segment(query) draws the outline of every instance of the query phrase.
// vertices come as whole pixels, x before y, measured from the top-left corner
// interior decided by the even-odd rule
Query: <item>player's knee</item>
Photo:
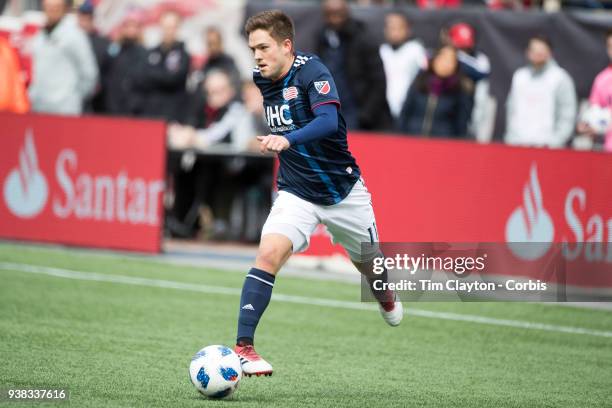
[[[352,257],[351,255],[351,260],[354,265],[359,271],[362,274],[368,277],[371,276],[376,276],[373,272],[374,266],[374,260],[385,256],[379,250],[362,254],[358,257]]]
[[[290,254],[290,250],[289,252],[277,246],[271,245],[262,245],[259,249],[256,259],[256,268],[264,270],[272,274],[276,274],[282,265],[286,260]]]

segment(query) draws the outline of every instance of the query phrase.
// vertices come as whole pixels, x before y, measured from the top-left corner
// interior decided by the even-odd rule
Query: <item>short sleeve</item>
[[[301,70],[300,75],[300,82],[307,90],[311,110],[319,106],[328,103],[334,103],[340,105],[339,97],[336,85],[330,72],[320,60],[313,58],[307,62]]]

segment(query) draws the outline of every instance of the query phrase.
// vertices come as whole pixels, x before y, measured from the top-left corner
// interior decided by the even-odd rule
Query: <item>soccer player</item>
[[[378,236],[371,199],[355,160],[348,149],[345,122],[340,110],[339,99],[334,81],[328,70],[316,56],[294,51],[294,27],[290,18],[279,10],[261,12],[248,19],[245,29],[256,64],[252,77],[263,95],[265,112],[271,134],[258,137],[262,152],[274,152],[278,154],[280,165],[277,182],[279,193],[263,228],[255,265],[246,275],[240,302],[236,351],[240,358],[244,375],[272,375],[273,367],[254,351],[254,333],[260,319],[270,301],[276,275],[292,253],[304,251],[308,247],[311,234],[319,223],[326,225],[334,240],[345,248],[354,264],[372,285],[374,279],[386,279],[386,273],[377,277],[372,273],[372,260],[379,255]],[[402,305],[391,291],[373,293],[378,301],[383,318],[390,326],[398,326],[403,316]]]

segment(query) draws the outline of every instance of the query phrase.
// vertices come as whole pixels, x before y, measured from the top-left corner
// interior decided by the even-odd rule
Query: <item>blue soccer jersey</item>
[[[338,203],[346,197],[360,176],[360,170],[348,149],[346,125],[340,110],[338,93],[333,79],[329,71],[317,56],[298,53],[291,69],[285,76],[275,81],[263,78],[256,67],[253,77],[263,96],[266,120],[273,135],[286,135],[305,126],[314,119],[313,109],[323,104],[332,103],[338,105],[338,131],[332,136],[323,138],[307,143],[294,145],[279,154],[280,165],[277,182],[279,190],[286,191],[315,204],[330,205]]]

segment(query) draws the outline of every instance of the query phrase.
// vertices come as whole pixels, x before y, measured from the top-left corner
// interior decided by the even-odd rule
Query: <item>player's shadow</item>
[[[278,397],[265,395],[249,395],[244,394],[240,395],[235,395],[228,398],[220,399],[209,399],[202,396],[197,395],[189,397],[189,402],[195,401],[199,401],[203,403],[207,404],[207,406],[222,406],[228,404],[237,404],[253,402],[258,403],[273,402],[277,403],[282,400],[282,397]]]
[[[285,393],[280,392],[276,389],[273,394],[252,394],[248,393],[240,394],[236,394],[226,399],[208,399],[202,396],[195,395],[189,398],[190,402],[196,400],[201,401],[209,406],[221,406],[226,404],[249,403],[265,403],[284,404],[288,407],[292,406],[295,402],[296,395],[295,392]],[[342,392],[339,388],[345,389],[342,386],[337,389],[321,390],[318,392],[312,392],[308,393],[308,399],[316,401],[327,401],[326,406],[334,406],[336,401],[341,405],[350,405],[349,402],[354,401],[355,395],[349,392]],[[375,392],[367,396],[377,398],[385,398],[389,395],[383,392],[378,393]]]
[[[222,406],[226,404],[239,403],[244,402],[255,401],[259,401],[261,400],[252,398],[250,399],[244,399],[237,396],[232,396],[228,398],[222,399],[209,399],[203,396],[193,395],[188,398],[189,402],[198,401],[202,403],[209,404],[217,404],[218,406]]]

